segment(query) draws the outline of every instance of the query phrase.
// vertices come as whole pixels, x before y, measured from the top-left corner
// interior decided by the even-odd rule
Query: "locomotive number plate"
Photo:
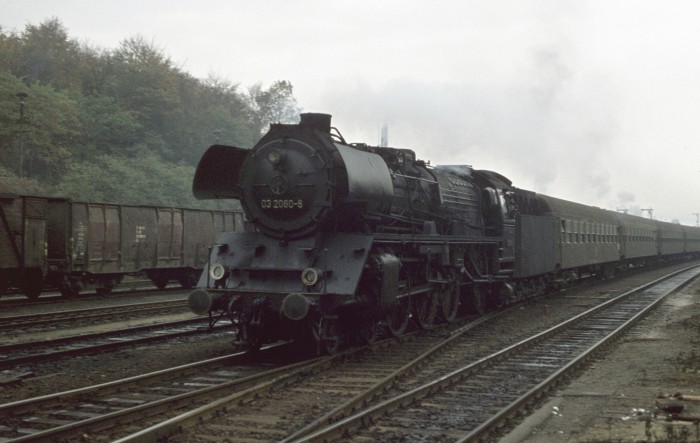
[[[261,199],[260,203],[260,207],[264,209],[299,209],[303,208],[303,200],[301,199],[293,200],[295,199]]]

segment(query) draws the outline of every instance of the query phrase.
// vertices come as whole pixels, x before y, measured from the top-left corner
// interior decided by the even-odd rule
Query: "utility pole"
[[[643,208],[641,209],[640,209],[642,213],[647,212],[648,212],[649,216],[649,219],[653,219],[653,208]]]
[[[19,109],[20,117],[17,122],[20,126],[20,137],[19,156],[20,154],[19,163],[19,176],[22,177],[24,176],[24,135],[26,131],[26,127],[27,120],[25,119],[24,110],[25,100],[28,96],[28,94],[24,92],[20,92],[16,94],[20,101],[20,105]]]

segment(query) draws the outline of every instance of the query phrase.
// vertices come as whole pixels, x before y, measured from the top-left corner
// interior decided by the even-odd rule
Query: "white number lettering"
[[[263,209],[303,209],[303,200],[301,199],[296,200],[290,199],[260,199],[260,207]]]

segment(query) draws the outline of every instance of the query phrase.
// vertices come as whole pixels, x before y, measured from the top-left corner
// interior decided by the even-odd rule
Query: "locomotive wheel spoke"
[[[408,297],[404,297],[397,300],[387,317],[387,326],[390,333],[395,337],[402,336],[407,327],[411,312],[409,299]]]
[[[470,314],[481,315],[485,314],[487,310],[483,292],[480,286],[474,284],[471,287],[467,299],[467,312]]]
[[[442,285],[440,292],[441,305],[443,318],[448,322],[453,322],[457,318],[460,300],[459,288],[453,274],[450,272],[450,281],[446,284]]]
[[[438,313],[439,297],[437,291],[432,291],[418,298],[416,305],[415,314],[416,319],[420,327],[424,329],[432,329],[435,324],[435,319]]]
[[[441,296],[441,300],[442,314],[444,318],[447,322],[453,322],[457,318],[459,303],[459,292],[455,285],[451,285],[442,292]]]

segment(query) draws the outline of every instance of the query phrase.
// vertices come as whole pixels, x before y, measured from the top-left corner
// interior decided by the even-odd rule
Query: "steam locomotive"
[[[191,311],[209,316],[210,324],[228,318],[236,329],[238,338],[253,350],[268,342],[284,339],[305,340],[330,353],[349,343],[369,341],[384,331],[400,337],[411,323],[427,329],[440,322],[450,322],[467,313],[482,314],[489,309],[538,295],[585,275],[611,276],[620,268],[647,264],[660,258],[696,256],[700,253],[700,229],[643,219],[561,200],[513,187],[511,181],[497,173],[464,166],[432,166],[417,158],[413,150],[350,144],[331,123],[330,114],[305,113],[298,124],[274,124],[251,150],[215,144],[200,159],[192,189],[197,199],[239,199],[248,220],[245,232],[223,232],[211,252],[208,264],[189,300]]]

